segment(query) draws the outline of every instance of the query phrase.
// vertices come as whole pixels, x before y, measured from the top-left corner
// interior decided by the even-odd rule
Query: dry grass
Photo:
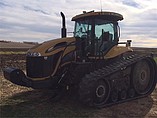
[[[0,54],[3,54],[1,53],[5,54],[3,52],[8,52],[6,53],[11,52],[15,52],[13,53],[18,52],[25,52],[32,47],[36,45],[37,44],[30,44],[26,43],[14,42],[0,41]]]
[[[1,113],[1,117],[80,117],[78,116],[83,117],[93,116],[93,114],[91,112],[95,109],[89,108],[88,108],[78,103],[68,99],[70,99],[70,97],[68,95],[64,96],[62,100],[59,102],[53,102],[52,100],[53,92],[49,90],[34,90],[30,88],[27,88],[15,85],[4,79],[1,74],[0,78],[1,80],[1,101],[0,105]]]
[[[34,46],[34,44],[29,44],[16,42],[0,42],[0,48],[20,48],[18,49],[22,48],[20,49],[24,48],[28,48],[28,49]]]
[[[16,52],[12,51],[0,51],[0,55],[5,55],[18,54],[26,54],[26,52],[21,51],[17,52],[16,50]]]

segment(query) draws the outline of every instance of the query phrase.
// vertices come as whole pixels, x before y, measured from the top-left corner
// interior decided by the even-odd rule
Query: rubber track
[[[93,104],[93,98],[92,94],[93,86],[96,84],[94,83],[100,79],[104,79],[105,77],[105,80],[109,81],[109,76],[115,74],[117,71],[122,70],[129,66],[130,66],[139,61],[146,58],[151,57],[151,56],[147,54],[145,55],[133,54],[131,55],[130,55],[112,63],[112,64],[106,66],[101,69],[96,70],[96,71],[89,73],[91,74],[84,75],[86,76],[82,78],[82,80],[79,85],[79,98],[81,102],[90,106],[94,106],[100,108],[108,106],[119,103],[128,101],[139,98],[147,96],[154,90],[156,84],[155,81],[150,91],[146,94],[141,96],[137,96],[132,98],[128,98],[124,100],[122,100],[115,102],[114,103],[108,100],[105,104],[97,105],[97,106]]]

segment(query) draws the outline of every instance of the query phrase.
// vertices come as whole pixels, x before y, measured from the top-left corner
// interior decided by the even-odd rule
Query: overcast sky
[[[68,32],[72,32],[74,23],[70,19],[77,14],[79,14],[83,11],[92,11],[90,10],[100,11],[102,6],[102,11],[111,11],[120,13],[124,16],[124,20],[119,22],[121,29],[121,41],[132,40],[133,44],[131,45],[138,47],[138,46],[143,47],[157,47],[157,0],[102,0],[102,5],[100,4],[100,0],[0,0],[0,40],[20,41],[20,42],[24,41],[28,41],[41,42],[60,37],[61,20],[60,13],[62,10],[66,16],[66,20],[67,24]]]

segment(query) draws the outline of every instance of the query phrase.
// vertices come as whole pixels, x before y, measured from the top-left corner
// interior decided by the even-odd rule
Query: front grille
[[[50,76],[53,72],[56,65],[58,58],[57,61],[55,56],[57,55],[51,55],[53,56],[48,56],[46,60],[46,57],[44,60],[44,57],[27,57],[26,60],[26,64],[27,76],[33,78],[39,78],[46,77]]]

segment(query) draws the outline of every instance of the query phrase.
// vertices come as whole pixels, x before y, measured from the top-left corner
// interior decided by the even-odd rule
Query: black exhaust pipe
[[[60,11],[60,13],[62,17],[62,22],[61,35],[62,38],[66,37],[66,33],[67,35],[66,31],[65,20],[65,16],[62,11],[61,13]]]

